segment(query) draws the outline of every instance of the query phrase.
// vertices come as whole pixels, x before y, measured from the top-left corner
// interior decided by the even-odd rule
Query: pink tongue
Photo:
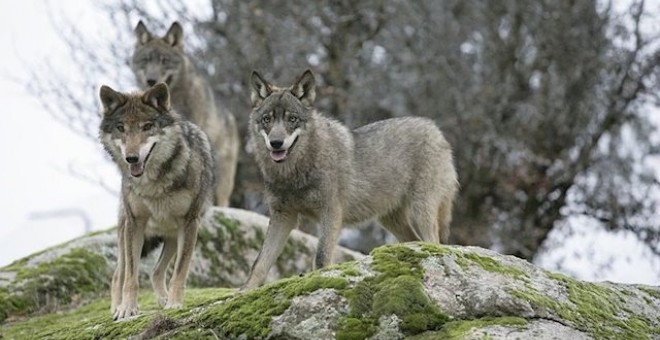
[[[139,162],[137,163],[129,164],[129,169],[131,173],[132,176],[137,177],[138,177],[142,175],[144,171],[144,162]]]
[[[273,160],[275,161],[279,161],[284,160],[287,154],[287,151],[285,150],[282,150],[278,151],[271,151],[270,155]]]

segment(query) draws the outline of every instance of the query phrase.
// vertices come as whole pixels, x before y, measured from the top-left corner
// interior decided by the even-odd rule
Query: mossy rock
[[[18,260],[0,270],[0,321],[65,309],[107,293],[112,273],[116,265],[116,229],[112,228],[89,234]],[[206,221],[200,229],[196,249],[193,256],[188,283],[189,287],[236,287],[245,282],[250,268],[260,249],[269,220],[264,216],[244,210],[228,208],[215,208],[210,212]],[[269,281],[300,274],[310,270],[317,239],[294,230],[282,254],[269,274]],[[140,261],[140,286],[151,287],[149,276],[159,254],[159,248]],[[361,258],[361,254],[339,247],[336,252],[335,262]]]
[[[12,265],[15,270],[15,276],[9,285],[0,288],[0,320],[5,320],[9,315],[20,316],[38,312],[52,312],[78,302],[101,291],[108,290],[110,273],[105,259],[97,254],[81,248],[74,248],[68,253],[51,261],[38,264],[33,267]]]
[[[146,290],[140,295],[141,315],[127,321],[113,322],[110,315],[108,298],[102,298],[68,311],[40,316],[5,324],[0,332],[6,339],[39,338],[138,338],[185,339],[206,338],[217,339],[398,339],[497,339],[520,338],[549,339],[553,338],[588,339],[657,339],[660,332],[658,288],[648,286],[586,283],[540,269],[522,260],[474,247],[441,246],[421,243],[384,246],[376,249],[366,258],[279,280],[254,290],[242,293],[223,288],[187,289],[184,309],[166,311],[156,307],[152,291]]]

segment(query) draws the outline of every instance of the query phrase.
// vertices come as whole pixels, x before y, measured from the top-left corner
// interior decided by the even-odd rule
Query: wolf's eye
[[[121,133],[123,133],[125,130],[123,125],[119,125],[115,128]]]
[[[170,62],[170,58],[168,57],[162,57],[161,60],[162,63],[165,64],[169,63]]]
[[[271,117],[268,115],[264,115],[262,118],[262,122],[263,124],[267,124],[271,122]]]
[[[295,123],[298,121],[298,117],[294,116],[289,116],[288,120],[290,121],[288,122]]]
[[[143,131],[148,131],[152,129],[153,127],[153,123],[149,122],[145,124],[144,124],[142,128]]]

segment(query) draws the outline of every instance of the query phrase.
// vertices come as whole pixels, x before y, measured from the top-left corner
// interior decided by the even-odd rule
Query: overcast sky
[[[54,31],[49,20],[46,2],[37,0],[0,1],[0,43],[4,48],[0,71],[0,95],[3,105],[0,129],[0,267],[14,260],[81,235],[88,224],[91,229],[105,229],[115,224],[118,198],[106,190],[74,175],[74,172],[98,174],[109,184],[119,186],[119,178],[116,170],[104,157],[98,142],[79,136],[52,118],[39,102],[38,93],[29,93],[23,84],[32,80],[27,78],[28,69],[42,62],[46,58],[55,61],[73,77],[88,76],[76,72],[76,65],[67,62],[65,47]],[[551,269],[559,260],[569,273],[583,279],[638,283],[657,284],[660,280],[660,264],[658,260],[650,261],[642,251],[643,247],[632,237],[623,235],[610,235],[586,224],[581,233],[562,242],[563,247],[547,252],[537,263]],[[56,7],[67,6],[64,12],[76,19],[77,24],[102,38],[103,30],[98,23],[105,19],[104,15],[89,7],[91,2],[75,2],[53,1],[47,3]],[[610,262],[612,269],[604,275],[597,275],[599,265]],[[97,92],[87,93],[81,90],[81,95],[97,96]],[[593,245],[594,252],[585,251],[587,245]],[[126,41],[126,48],[132,48],[133,41]]]
[[[66,56],[63,46],[49,20],[45,1],[36,0],[0,1],[0,45],[4,47],[0,64],[0,100],[3,104],[0,126],[0,218],[0,265],[4,265],[13,260],[80,235],[85,230],[87,218],[92,229],[107,228],[115,224],[117,204],[117,198],[107,191],[71,175],[72,171],[97,171],[104,174],[110,183],[119,183],[117,171],[103,158],[101,149],[97,142],[75,135],[62,124],[56,121],[43,108],[36,93],[28,93],[23,84],[31,80],[26,78],[28,66],[40,64],[45,58],[63,61],[63,66],[75,70],[75,65],[65,65]],[[67,11],[80,18],[82,22],[93,22],[92,11],[85,6],[86,2],[75,2],[76,6]],[[72,73],[72,77],[85,75]]]

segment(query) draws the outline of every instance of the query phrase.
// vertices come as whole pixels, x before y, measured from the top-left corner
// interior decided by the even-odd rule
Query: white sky
[[[44,57],[65,60],[64,47],[52,28],[44,2],[34,0],[0,1],[0,44],[4,49],[0,70],[0,101],[4,103],[3,120],[0,124],[0,203],[0,265],[4,265],[13,260],[80,235],[85,229],[84,221],[76,215],[44,219],[31,219],[29,215],[72,209],[80,210],[90,218],[93,230],[107,228],[115,224],[117,200],[113,195],[97,186],[73,177],[68,169],[71,165],[79,169],[97,168],[109,177],[107,181],[119,183],[117,171],[103,158],[102,149],[94,141],[80,137],[55,120],[43,108],[37,98],[38,94],[28,93],[20,83],[6,76],[27,78],[26,66],[41,63]],[[76,2],[76,10],[71,10],[71,14],[84,14],[85,2]],[[77,16],[82,20],[90,14]],[[96,93],[85,94],[93,97]]]
[[[45,2],[37,0],[0,1],[0,44],[5,50],[0,67],[0,99],[4,105],[0,127],[0,242],[0,267],[14,260],[81,235],[84,231],[84,220],[74,215],[56,218],[38,219],[30,218],[31,214],[75,209],[84,213],[91,221],[92,229],[104,229],[114,224],[116,219],[117,198],[98,186],[77,178],[67,170],[71,166],[84,173],[96,172],[102,175],[106,182],[119,186],[119,177],[113,166],[104,159],[102,150],[96,142],[76,135],[51,117],[39,103],[38,94],[28,93],[20,83],[9,80],[6,75],[27,79],[27,67],[38,64],[46,58],[60,62],[63,68],[71,69],[71,77],[85,77],[76,73],[75,65],[66,65],[66,50],[50,23]],[[660,263],[649,261],[642,247],[633,237],[606,234],[593,227],[585,226],[582,233],[563,241],[563,247],[550,251],[539,259],[538,264],[551,268],[560,259],[569,273],[583,279],[654,284],[660,283]],[[102,34],[103,30],[98,24],[106,17],[90,8],[90,2],[64,2],[52,1],[51,6],[68,5],[66,11],[81,25],[86,25],[95,34]],[[609,262],[610,257],[616,259],[612,264],[612,270],[601,276],[595,266],[599,263]],[[594,253],[585,252],[586,245],[593,245]],[[97,92],[89,93],[81,91],[81,95],[97,96]],[[127,48],[131,48],[133,42],[126,41]]]

